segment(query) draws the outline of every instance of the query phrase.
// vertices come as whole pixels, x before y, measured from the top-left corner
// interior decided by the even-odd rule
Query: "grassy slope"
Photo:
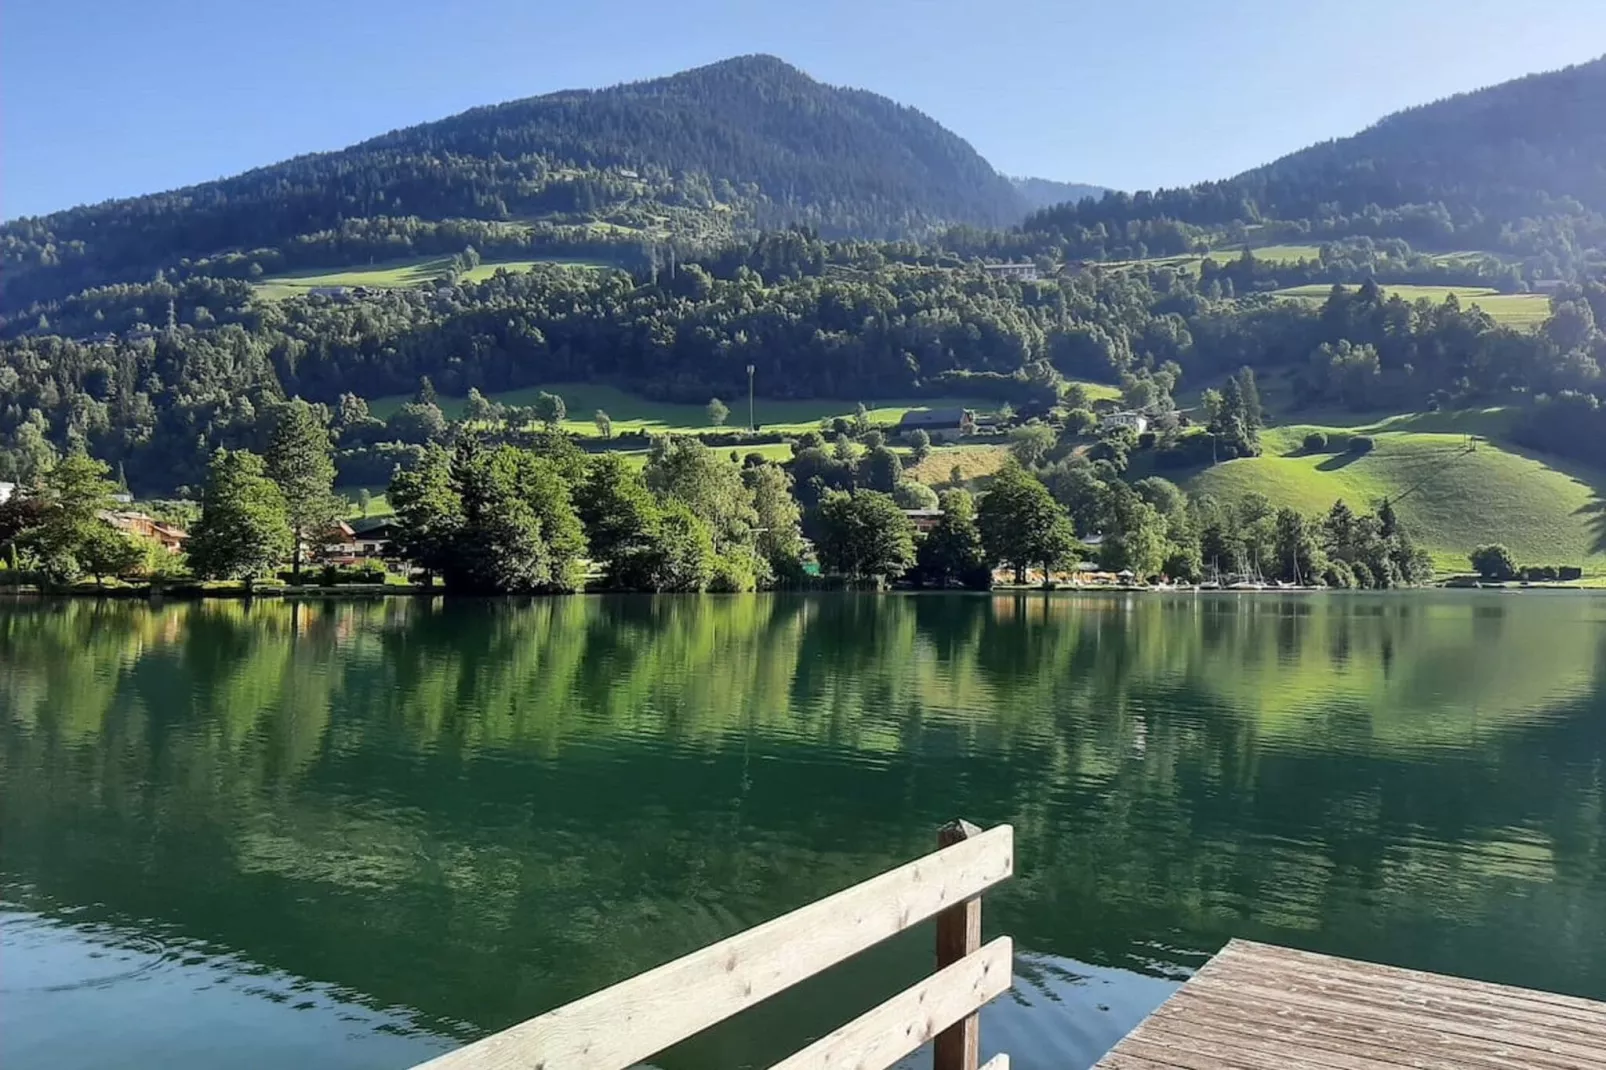
[[[256,284],[257,291],[265,297],[278,298],[299,294],[316,287],[358,287],[394,288],[418,286],[431,282],[447,271],[451,258],[446,256],[399,260],[358,267],[304,270],[265,278]],[[600,261],[560,258],[485,261],[460,277],[467,281],[482,281],[489,278],[500,268],[513,272],[527,271],[537,263],[553,263],[579,267],[598,268],[612,266]]]
[[[1497,322],[1516,327],[1537,328],[1550,314],[1549,296],[1541,294],[1505,294],[1489,288],[1421,285],[1388,285],[1383,287],[1385,292],[1413,302],[1424,298],[1439,304],[1454,293],[1462,304],[1479,306]],[[1275,291],[1277,295],[1324,302],[1333,288],[1328,284],[1312,284]]]
[[[1231,500],[1253,491],[1307,513],[1323,512],[1339,497],[1361,510],[1380,499],[1404,494],[1397,507],[1402,518],[1444,570],[1466,571],[1466,554],[1477,545],[1498,540],[1509,547],[1520,563],[1579,564],[1594,573],[1606,572],[1606,555],[1595,550],[1602,530],[1592,506],[1600,503],[1606,475],[1521,451],[1497,442],[1478,440],[1475,452],[1461,455],[1470,434],[1500,433],[1506,415],[1501,410],[1394,417],[1357,427],[1305,424],[1268,429],[1263,435],[1264,456],[1230,462],[1204,470],[1186,480],[1187,487]],[[1301,453],[1302,438],[1313,429],[1333,435],[1371,434],[1376,448],[1365,456]]]
[[[597,435],[592,416],[599,408],[610,415],[615,433],[640,430],[656,433],[683,433],[712,430],[703,405],[656,402],[602,383],[559,383],[490,395],[493,399],[507,405],[529,406],[543,389],[563,397],[570,416],[565,428],[581,435]],[[758,398],[753,411],[758,424],[766,430],[797,433],[817,429],[821,419],[853,416],[857,401],[818,399],[792,401]],[[878,424],[897,423],[909,409],[960,406],[990,411],[995,407],[992,402],[961,398],[865,400],[871,419]],[[370,400],[370,412],[384,420],[410,398],[398,395]],[[747,398],[724,398],[731,411],[726,425],[736,430],[746,424]],[[442,396],[438,404],[450,419],[461,415],[464,400]]]

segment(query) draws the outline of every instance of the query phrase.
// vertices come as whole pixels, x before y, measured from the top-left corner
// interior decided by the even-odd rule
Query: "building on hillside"
[[[339,565],[348,565],[357,563],[361,555],[356,533],[352,525],[340,519],[325,535],[318,547],[304,547],[310,554],[315,548],[317,558],[325,563]]]
[[[910,410],[905,413],[897,428],[899,434],[906,434],[916,430],[924,430],[934,442],[950,442],[973,433],[976,426],[976,417],[973,410],[955,407],[949,408]]]
[[[350,298],[350,288],[343,286],[316,286],[309,289],[308,294],[312,296],[318,296],[334,300],[344,301]]]
[[[927,509],[903,509],[904,514],[919,533],[928,533],[937,526],[943,515],[942,510],[938,508],[931,508]]]
[[[102,518],[116,528],[127,533],[154,541],[163,547],[167,552],[176,554],[182,551],[189,538],[188,532],[184,529],[158,520],[141,512],[118,511],[101,513]]]
[[[994,277],[1018,279],[1024,281],[1036,281],[1040,276],[1035,264],[1028,262],[1007,262],[995,264],[984,264],[983,268],[986,273]]]
[[[400,526],[395,516],[386,516],[360,519],[349,523],[354,532],[353,540],[357,556],[370,559],[389,559],[395,556],[394,542],[400,531]]]
[[[0,504],[4,504],[9,501],[16,491],[16,484],[9,482],[0,482]]]
[[[1150,419],[1145,413],[1133,410],[1126,410],[1109,413],[1101,417],[1101,424],[1117,427],[1128,427],[1141,435],[1149,429]]]

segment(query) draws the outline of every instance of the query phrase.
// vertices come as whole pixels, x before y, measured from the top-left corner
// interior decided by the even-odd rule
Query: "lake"
[[[1015,990],[983,1012],[983,1051],[1010,1050],[1018,1068],[1087,1067],[1232,936],[1602,999],[1606,978],[1606,597],[1571,593],[1420,592],[1376,595],[1021,595],[581,597],[547,600],[195,603],[0,600],[0,1064],[11,1069],[165,1065],[404,1067],[837,890],[932,849],[937,826],[954,817],[1016,826],[1018,877],[985,898],[984,930],[1016,938]],[[931,931],[923,927],[655,1060],[664,1069],[765,1066],[930,971]]]

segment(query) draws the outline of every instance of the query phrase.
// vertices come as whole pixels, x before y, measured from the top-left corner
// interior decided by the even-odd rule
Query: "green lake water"
[[[985,899],[985,930],[1016,939],[1015,988],[983,1013],[983,1054],[1006,1049],[1023,1070],[1088,1066],[1233,936],[1606,1000],[1606,596],[1443,592],[1371,596],[766,596],[306,604],[0,601],[0,1066],[31,1068],[272,1066],[403,1067],[777,915],[932,849],[936,827],[952,817],[1016,826],[1018,877]],[[655,1060],[664,1069],[763,1067],[930,971],[931,931],[921,928]]]

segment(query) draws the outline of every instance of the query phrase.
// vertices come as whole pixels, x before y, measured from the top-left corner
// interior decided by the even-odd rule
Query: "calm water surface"
[[[1016,937],[1015,990],[984,1013],[984,1052],[1005,1049],[1022,1068],[1087,1067],[1232,936],[1606,999],[1606,596],[1447,592],[1373,597],[1142,596],[593,598],[446,604],[399,600],[329,606],[0,602],[0,1066],[32,1067],[406,1066],[800,905],[931,849],[936,826],[954,816],[1016,825],[1018,878],[986,900],[986,929]],[[656,1060],[665,1069],[764,1066],[930,971],[930,932],[920,930]]]

